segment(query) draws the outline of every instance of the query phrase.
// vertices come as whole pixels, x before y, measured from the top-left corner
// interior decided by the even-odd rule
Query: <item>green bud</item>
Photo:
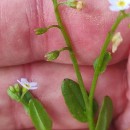
[[[20,88],[18,84],[15,84],[14,87],[17,93],[18,92],[20,91]]]
[[[16,92],[14,87],[12,85],[11,87],[10,85],[9,90],[14,93],[15,92]]]
[[[46,54],[45,57],[47,60],[47,61],[51,61],[57,59],[60,53],[60,51],[56,50],[57,51],[53,51],[51,52]]]
[[[48,31],[48,28],[38,28],[34,30],[36,35],[40,35],[43,34]]]
[[[19,102],[20,101],[20,97],[17,93],[17,92],[13,90],[15,90],[12,86],[8,88],[10,89],[7,90],[7,92],[11,99],[12,98],[14,100],[18,101]]]
[[[72,8],[76,8],[77,6],[77,2],[79,1],[75,0],[67,0],[66,3],[66,5]]]
[[[28,91],[28,89],[23,87],[22,89],[22,93],[21,98],[21,100]]]

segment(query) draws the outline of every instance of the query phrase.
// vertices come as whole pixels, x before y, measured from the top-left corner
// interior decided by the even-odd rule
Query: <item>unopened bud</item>
[[[43,34],[48,31],[48,28],[38,28],[34,30],[36,35],[40,35]]]
[[[77,10],[81,10],[83,7],[83,2],[82,1],[78,1],[76,7]]]
[[[112,44],[113,42],[112,47],[112,52],[115,53],[118,47],[121,43],[123,40],[123,39],[120,32],[116,32],[118,33],[115,33],[112,39]]]
[[[56,51],[52,51],[52,52],[46,54],[45,57],[47,60],[47,61],[51,61],[57,59],[59,55],[60,52],[57,50]]]
[[[20,88],[18,84],[15,84],[14,87],[17,93],[18,92],[20,91]]]
[[[16,92],[14,87],[12,86],[10,86],[9,89],[11,92]]]
[[[83,2],[82,1],[74,0],[67,0],[65,3],[66,5],[72,8],[74,8],[80,10],[83,8]]]

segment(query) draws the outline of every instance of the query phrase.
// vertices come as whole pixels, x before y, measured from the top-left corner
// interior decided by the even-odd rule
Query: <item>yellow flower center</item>
[[[127,4],[126,3],[124,0],[119,0],[117,3],[117,6],[122,7],[123,7]]]

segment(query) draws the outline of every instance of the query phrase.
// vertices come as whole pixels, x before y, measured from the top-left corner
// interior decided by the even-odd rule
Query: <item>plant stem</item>
[[[90,130],[94,130],[95,129],[95,125],[93,117],[94,117],[93,108],[92,110],[93,106],[93,102],[94,94],[96,87],[98,78],[100,74],[100,68],[102,64],[105,54],[107,50],[107,48],[112,38],[115,31],[120,23],[124,18],[128,17],[129,16],[125,15],[121,12],[117,18],[110,31],[107,35],[106,39],[103,46],[100,54],[98,63],[96,68],[94,74],[91,87],[90,91],[89,100],[90,106],[88,115],[90,124],[89,123]]]
[[[59,29],[61,28],[57,25],[52,25],[48,27],[48,29],[55,28],[59,28]]]
[[[58,24],[59,25],[64,38],[66,42],[67,47],[68,47],[70,48],[69,52],[73,65],[74,69],[76,73],[79,85],[83,96],[84,101],[86,106],[86,111],[88,108],[88,95],[87,95],[85,87],[83,81],[79,68],[78,63],[73,50],[72,47],[70,38],[62,22],[58,8],[58,4],[57,0],[52,0],[53,2],[55,13]]]

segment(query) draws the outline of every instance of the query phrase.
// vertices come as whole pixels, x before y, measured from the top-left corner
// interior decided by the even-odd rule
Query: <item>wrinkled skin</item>
[[[56,23],[51,0],[12,0],[11,2],[7,0],[0,0],[0,62],[0,126],[0,130],[34,130],[33,126],[29,118],[25,113],[22,106],[9,98],[6,91],[9,85],[13,85],[16,81],[22,77],[25,77],[31,80],[38,82],[39,88],[32,93],[40,99],[52,118],[54,123],[53,125],[53,129],[58,130],[86,130],[86,124],[79,123],[74,119],[72,117],[68,111],[63,99],[61,92],[61,84],[64,78],[70,78],[77,81],[69,56],[67,51],[63,52],[58,59],[53,62],[45,62],[44,55],[48,52],[64,47],[65,43],[63,37],[58,29],[53,29],[41,36],[36,36],[33,30],[38,27],[44,27]],[[92,64],[97,56],[98,56],[106,35],[115,19],[118,13],[112,12],[108,9],[109,4],[107,0],[102,1],[96,0],[84,0],[87,6],[80,12],[66,7],[60,7],[60,11],[65,25],[71,37],[74,49],[80,65],[80,67],[87,91],[89,90],[93,75],[93,71]],[[128,28],[129,19],[122,22],[118,29],[121,32],[124,39],[118,50],[113,56],[112,60],[105,73],[100,76],[95,94],[96,99],[100,105],[105,95],[108,95],[112,98],[114,106],[114,113],[113,120],[110,130],[127,130],[130,126],[130,50],[130,38],[129,40],[130,31]],[[107,50],[111,51],[111,45]]]

